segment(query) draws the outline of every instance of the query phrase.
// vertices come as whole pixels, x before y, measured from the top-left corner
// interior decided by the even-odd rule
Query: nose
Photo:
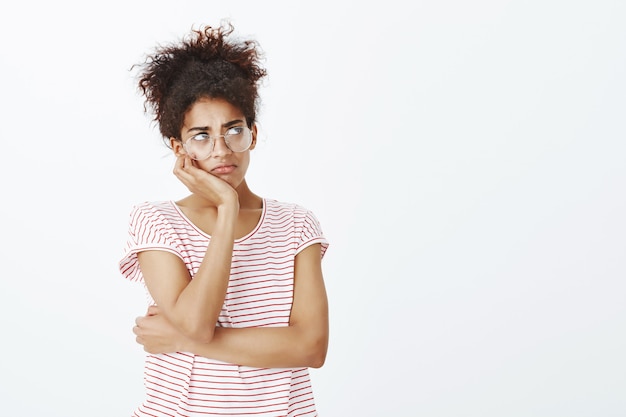
[[[224,136],[219,136],[215,138],[214,142],[214,146],[212,154],[215,157],[221,157],[230,153],[232,153],[232,150],[226,144]]]

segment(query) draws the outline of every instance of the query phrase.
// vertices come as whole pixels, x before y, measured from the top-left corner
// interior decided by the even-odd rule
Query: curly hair
[[[142,69],[139,75],[138,88],[145,98],[144,112],[151,110],[167,145],[169,137],[181,140],[180,136],[185,114],[199,98],[222,98],[241,110],[249,127],[255,122],[259,98],[258,83],[266,74],[266,70],[259,64],[263,54],[256,40],[233,40],[227,39],[234,29],[231,23],[223,24],[219,27],[204,26],[198,29],[192,29],[190,34],[178,43],[157,47],[152,55],[147,57],[144,63],[137,65]]]

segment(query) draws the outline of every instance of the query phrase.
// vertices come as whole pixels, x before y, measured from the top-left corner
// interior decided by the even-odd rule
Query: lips
[[[211,172],[215,174],[227,174],[231,173],[236,169],[236,165],[221,165],[212,169]]]

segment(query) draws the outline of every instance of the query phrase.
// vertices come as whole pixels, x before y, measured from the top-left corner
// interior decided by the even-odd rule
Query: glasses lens
[[[229,148],[234,152],[243,152],[247,150],[250,146],[252,141],[252,135],[250,130],[246,127],[235,127],[228,130],[225,135],[225,140]]]
[[[214,141],[209,135],[205,134],[199,134],[189,139],[184,145],[186,151],[192,159],[197,160],[202,160],[207,159],[210,155],[213,149],[213,145]]]

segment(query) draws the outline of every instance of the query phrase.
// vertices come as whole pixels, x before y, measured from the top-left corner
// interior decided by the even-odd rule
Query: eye
[[[229,128],[225,134],[227,135],[234,136],[243,134],[244,128],[243,126],[236,126],[238,127],[233,127]]]
[[[191,140],[199,141],[203,141],[210,140],[211,138],[209,134],[207,133],[200,133],[191,137]]]

